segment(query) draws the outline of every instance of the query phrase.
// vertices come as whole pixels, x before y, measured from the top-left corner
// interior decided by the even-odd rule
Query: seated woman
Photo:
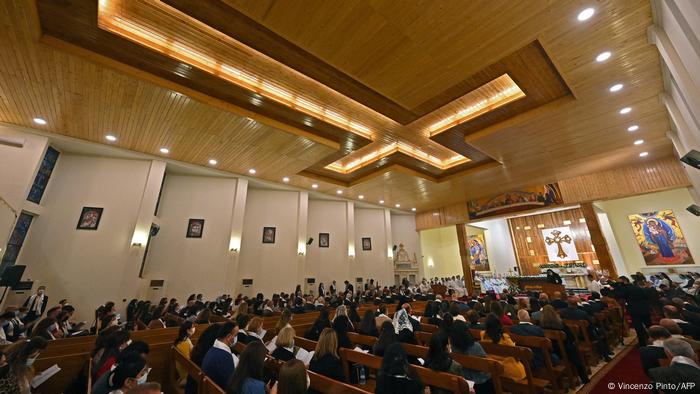
[[[512,321],[504,312],[503,307],[500,302],[496,301],[492,301],[490,305],[490,309],[491,313],[497,317],[502,325],[513,325]]]
[[[383,323],[380,334],[378,339],[375,343],[371,352],[375,356],[383,357],[384,354],[389,345],[390,345],[399,341],[395,333],[394,327],[391,322],[388,321]]]
[[[462,366],[451,358],[449,352],[449,344],[448,335],[443,332],[436,332],[431,337],[428,352],[425,364],[424,366],[438,372],[445,372],[457,375],[462,375]],[[431,386],[430,390],[431,394],[449,394],[449,391]]]
[[[233,394],[265,394],[268,392],[263,376],[263,372],[266,353],[266,349],[262,342],[256,341],[247,345],[241,356],[229,383],[226,392]]]
[[[378,337],[378,332],[377,328],[375,324],[375,319],[376,315],[374,310],[368,309],[365,313],[363,317],[360,325],[357,332],[363,335]]]
[[[307,339],[315,341],[318,341],[321,333],[326,327],[331,327],[331,323],[329,319],[329,315],[328,311],[324,309],[320,311],[319,315],[315,321],[312,327],[306,332],[305,337]]]
[[[342,364],[338,354],[338,343],[337,336],[334,330],[330,328],[325,328],[322,332],[317,343],[312,360],[309,365],[309,370],[342,382],[344,382],[345,378],[343,373]]]
[[[263,341],[264,335],[266,334],[266,330],[263,329],[263,319],[259,317],[255,317],[249,321],[245,329],[247,336],[245,343],[249,343],[255,341]]]
[[[480,344],[474,340],[466,323],[462,322],[455,322],[452,326],[449,332],[449,338],[452,352],[483,358],[487,356]],[[461,375],[466,379],[474,382],[474,389],[477,394],[489,394],[494,392],[490,373],[463,368]]]
[[[564,343],[564,350],[567,354],[569,361],[573,363],[582,382],[585,383],[590,382],[587,373],[577,346],[574,340],[574,335],[570,329],[563,323],[559,315],[551,305],[545,305],[542,309],[539,322],[540,327],[547,330],[556,330],[564,332],[566,336]],[[557,341],[552,341],[552,349],[554,353],[558,355],[560,360],[563,360],[562,348],[561,350]]]
[[[193,348],[191,340],[192,335],[194,335],[196,329],[193,323],[189,321],[185,321],[180,327],[178,334],[178,336],[174,342],[173,347],[176,349],[188,359],[190,359],[190,355]],[[176,362],[176,368],[180,382],[185,383],[187,376],[187,370],[185,366],[178,362]]]
[[[501,322],[497,316],[492,314],[487,317],[485,331],[481,331],[481,339],[482,343],[492,343],[505,346],[510,346],[515,347],[515,344],[507,333],[503,333],[503,328]],[[507,357],[492,355],[489,354],[488,357],[499,361],[504,365],[504,372],[503,376],[510,378],[517,381],[524,379],[526,376],[524,365],[512,357]]]
[[[420,394],[424,392],[424,387],[418,378],[413,376],[409,368],[409,364],[405,350],[402,348],[400,343],[394,343],[387,348],[384,354],[380,370],[378,370],[375,393],[378,394]]]
[[[47,341],[41,337],[37,337],[29,340],[20,340],[6,349],[6,364],[0,367],[0,392],[5,393],[30,393],[30,383],[35,374],[32,365],[38,357],[40,352],[47,347]]]
[[[285,327],[280,331],[276,337],[275,342],[275,350],[271,352],[272,357],[282,361],[288,361],[295,358],[295,355],[298,350],[294,345],[295,330],[290,326],[289,327]]]
[[[126,331],[120,330],[111,334],[107,339],[107,346],[102,356],[95,365],[97,368],[93,378],[97,379],[105,373],[111,370],[112,366],[115,364],[118,354],[126,348],[130,343],[130,334]]]
[[[305,365],[300,360],[292,360],[287,362],[280,368],[278,381],[271,393],[278,394],[298,394],[307,393],[309,387],[310,381]]]
[[[343,315],[335,317],[333,324],[333,328],[337,334],[338,342],[339,347],[353,349],[354,347],[347,334],[351,325],[349,320],[347,316],[341,316]]]

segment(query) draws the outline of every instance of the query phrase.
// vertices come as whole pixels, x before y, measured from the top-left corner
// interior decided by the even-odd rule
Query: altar
[[[508,277],[509,281],[515,285],[524,292],[533,292],[546,293],[551,298],[555,292],[563,293],[565,290],[565,286],[560,284],[550,283],[547,279],[546,275],[541,275],[539,276],[520,276]]]
[[[410,284],[414,285],[418,283],[419,270],[416,255],[417,254],[413,253],[413,259],[411,259],[403,244],[399,244],[398,250],[395,252],[394,263],[394,275],[395,285],[401,285],[406,279]]]

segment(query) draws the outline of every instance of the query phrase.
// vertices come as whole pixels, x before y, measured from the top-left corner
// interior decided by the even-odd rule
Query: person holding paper
[[[15,394],[21,394],[30,393],[30,383],[34,375],[33,363],[38,357],[40,352],[47,347],[47,341],[43,338],[37,337],[30,340],[22,340],[11,346],[7,352],[7,358],[8,368],[4,368],[0,376],[0,393]]]

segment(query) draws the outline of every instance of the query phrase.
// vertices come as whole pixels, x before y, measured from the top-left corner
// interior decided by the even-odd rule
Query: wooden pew
[[[510,333],[510,336],[516,345],[526,347],[532,349],[539,349],[543,356],[545,366],[541,368],[533,368],[534,377],[542,378],[548,381],[552,385],[552,389],[555,393],[559,393],[563,392],[564,383],[563,379],[566,375],[566,368],[562,365],[554,365],[551,358],[552,348],[552,343],[547,337],[523,336]]]
[[[598,360],[598,354],[589,336],[588,325],[588,321],[578,320],[562,320],[567,325],[574,335],[576,340],[579,351],[588,370],[592,366],[597,364]]]
[[[420,331],[415,333],[415,336],[418,342],[424,346],[428,346],[431,338],[433,334],[426,332]]]
[[[463,368],[480,371],[490,373],[495,394],[499,394],[503,393],[502,381],[503,367],[501,363],[495,360],[482,357],[471,356],[453,352],[450,355],[455,361],[462,365]]]
[[[298,346],[310,352],[315,350],[317,343],[316,341],[309,340],[305,338],[297,336],[294,338],[294,342],[295,346]]]
[[[203,379],[202,385],[200,390],[199,391],[200,394],[226,394],[226,392],[221,388],[213,381],[205,376]]]
[[[572,387],[576,387],[579,383],[579,379],[577,371],[570,358],[570,356],[566,350],[565,341],[567,340],[566,335],[563,331],[544,329],[545,337],[554,343],[557,343],[560,351],[560,360],[562,365],[566,368],[566,372]]]
[[[327,377],[323,375],[318,374],[311,371],[307,371],[310,379],[310,389],[326,394],[362,394],[373,393],[373,391],[366,391],[359,387],[353,386]]]

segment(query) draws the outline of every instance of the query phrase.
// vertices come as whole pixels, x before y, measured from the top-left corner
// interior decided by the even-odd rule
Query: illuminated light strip
[[[100,27],[111,32],[158,52],[217,76],[273,100],[356,134],[368,139],[373,140],[373,134],[369,128],[338,113],[313,102],[309,99],[288,91],[243,70],[216,61],[212,58],[192,49],[181,43],[154,32],[135,22],[113,15],[108,18],[103,16],[106,5],[100,4],[99,23]]]
[[[457,165],[465,163],[471,160],[463,155],[456,155],[446,160],[442,160],[427,153],[411,145],[401,142],[395,142],[375,151],[369,153],[358,159],[352,161],[344,165],[337,161],[326,166],[323,168],[344,174],[348,174],[397,152],[402,153],[431,165],[440,169],[445,170]]]
[[[431,137],[460,124],[468,121],[518,99],[525,97],[525,93],[520,88],[510,77],[507,73],[493,80],[480,88],[486,87],[490,84],[500,81],[507,83],[508,87],[502,90],[498,93],[486,99],[484,99],[430,126],[429,130]]]

